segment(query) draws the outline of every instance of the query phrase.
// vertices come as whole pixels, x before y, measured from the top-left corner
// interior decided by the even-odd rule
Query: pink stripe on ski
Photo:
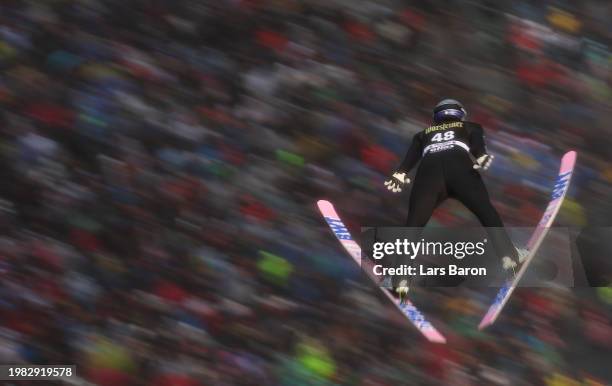
[[[347,251],[352,258],[361,266],[361,249],[359,245],[352,239],[352,237],[348,231],[338,233],[334,231],[336,236],[342,245]],[[342,224],[342,221],[339,217],[333,206],[329,201],[323,200],[319,200],[317,204],[320,211],[326,219],[329,218],[337,221]]]
[[[545,230],[551,226],[562,203],[565,196],[566,190],[563,194],[549,202],[547,208],[539,222],[533,234],[527,244],[527,249],[532,251],[538,240],[542,239],[541,235]],[[570,151],[563,156],[558,175],[561,176],[572,172],[575,165],[577,154],[575,151]],[[567,184],[569,187],[569,179]]]
[[[318,200],[317,206],[335,235],[342,245],[357,264],[362,265],[361,250],[360,246],[355,242],[330,202],[325,200]],[[381,290],[395,305],[429,341],[437,343],[446,343],[446,338],[429,323],[415,306],[407,300],[402,304],[385,290]],[[369,259],[365,259],[365,271],[371,279],[378,283],[379,279],[372,271],[372,264]]]
[[[529,253],[522,265],[519,271],[513,280],[507,281],[499,291],[494,302],[490,307],[477,328],[482,329],[494,323],[512,294],[538,249],[551,226],[562,204],[569,187],[577,156],[576,151],[570,151],[565,154],[562,159],[558,175],[552,195],[552,199],[549,203],[527,244],[527,249]]]

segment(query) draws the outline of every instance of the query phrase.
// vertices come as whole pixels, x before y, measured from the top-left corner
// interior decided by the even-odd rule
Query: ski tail
[[[575,151],[569,151],[563,156],[557,178],[553,188],[551,199],[543,215],[535,229],[527,244],[528,254],[521,266],[520,270],[512,280],[508,280],[500,289],[494,301],[481,321],[478,328],[481,330],[493,324],[503,309],[536,253],[554,221],[567,193],[576,162],[577,154]]]
[[[361,249],[357,242],[353,239],[350,233],[338,215],[332,203],[325,200],[319,200],[317,203],[318,208],[334,234],[344,248],[358,265],[362,267]],[[446,338],[438,331],[410,301],[406,300],[401,304],[387,291],[379,287],[382,291],[422,334],[425,338],[432,342],[439,343],[446,343]],[[372,267],[372,262],[368,259],[364,259],[364,269],[368,275],[373,281],[378,282],[378,278],[373,274]]]

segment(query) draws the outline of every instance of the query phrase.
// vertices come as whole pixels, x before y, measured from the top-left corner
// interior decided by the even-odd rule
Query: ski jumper
[[[424,227],[431,217],[435,208],[447,198],[454,198],[458,200],[476,216],[482,225],[487,228],[487,232],[499,257],[508,256],[516,259],[517,253],[504,227],[502,221],[497,211],[491,203],[487,189],[479,172],[473,168],[474,163],[471,157],[478,158],[486,153],[483,130],[480,124],[471,122],[452,120],[429,127],[415,135],[409,148],[398,170],[406,173],[421,161],[415,176],[409,200],[409,212],[406,222],[407,227]]]

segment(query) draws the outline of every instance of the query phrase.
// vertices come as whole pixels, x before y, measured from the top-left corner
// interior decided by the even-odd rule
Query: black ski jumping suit
[[[427,128],[414,136],[411,145],[398,169],[399,172],[408,172],[419,160],[421,161],[415,176],[409,200],[409,211],[406,227],[425,227],[437,206],[447,198],[455,198],[474,213],[491,238],[496,252],[500,258],[507,256],[516,259],[517,253],[508,235],[504,229],[502,221],[497,211],[491,203],[487,189],[479,172],[473,168],[474,162],[471,157],[478,158],[486,154],[483,130],[478,123],[451,120]]]

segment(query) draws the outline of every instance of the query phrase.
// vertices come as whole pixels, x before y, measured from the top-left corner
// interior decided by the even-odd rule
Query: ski
[[[526,246],[528,253],[517,274],[511,279],[507,280],[498,292],[494,301],[481,321],[478,328],[481,330],[494,323],[508,301],[517,285],[523,276],[541,244],[554,220],[562,204],[569,187],[576,160],[577,154],[574,150],[565,154],[562,159],[558,176],[554,185],[550,201],[542,217],[536,227]]]
[[[361,248],[353,238],[335,210],[333,204],[325,200],[319,200],[317,205],[321,213],[336,237],[348,253],[359,266],[361,266]],[[389,292],[380,287],[378,288],[390,299],[397,308],[429,341],[437,343],[446,343],[446,338],[439,332],[435,328],[424,316],[410,301],[406,300],[400,304],[399,299],[394,298]],[[373,274],[371,265],[373,265],[369,259],[364,259],[365,270],[368,275],[375,283],[379,284],[378,278]]]

